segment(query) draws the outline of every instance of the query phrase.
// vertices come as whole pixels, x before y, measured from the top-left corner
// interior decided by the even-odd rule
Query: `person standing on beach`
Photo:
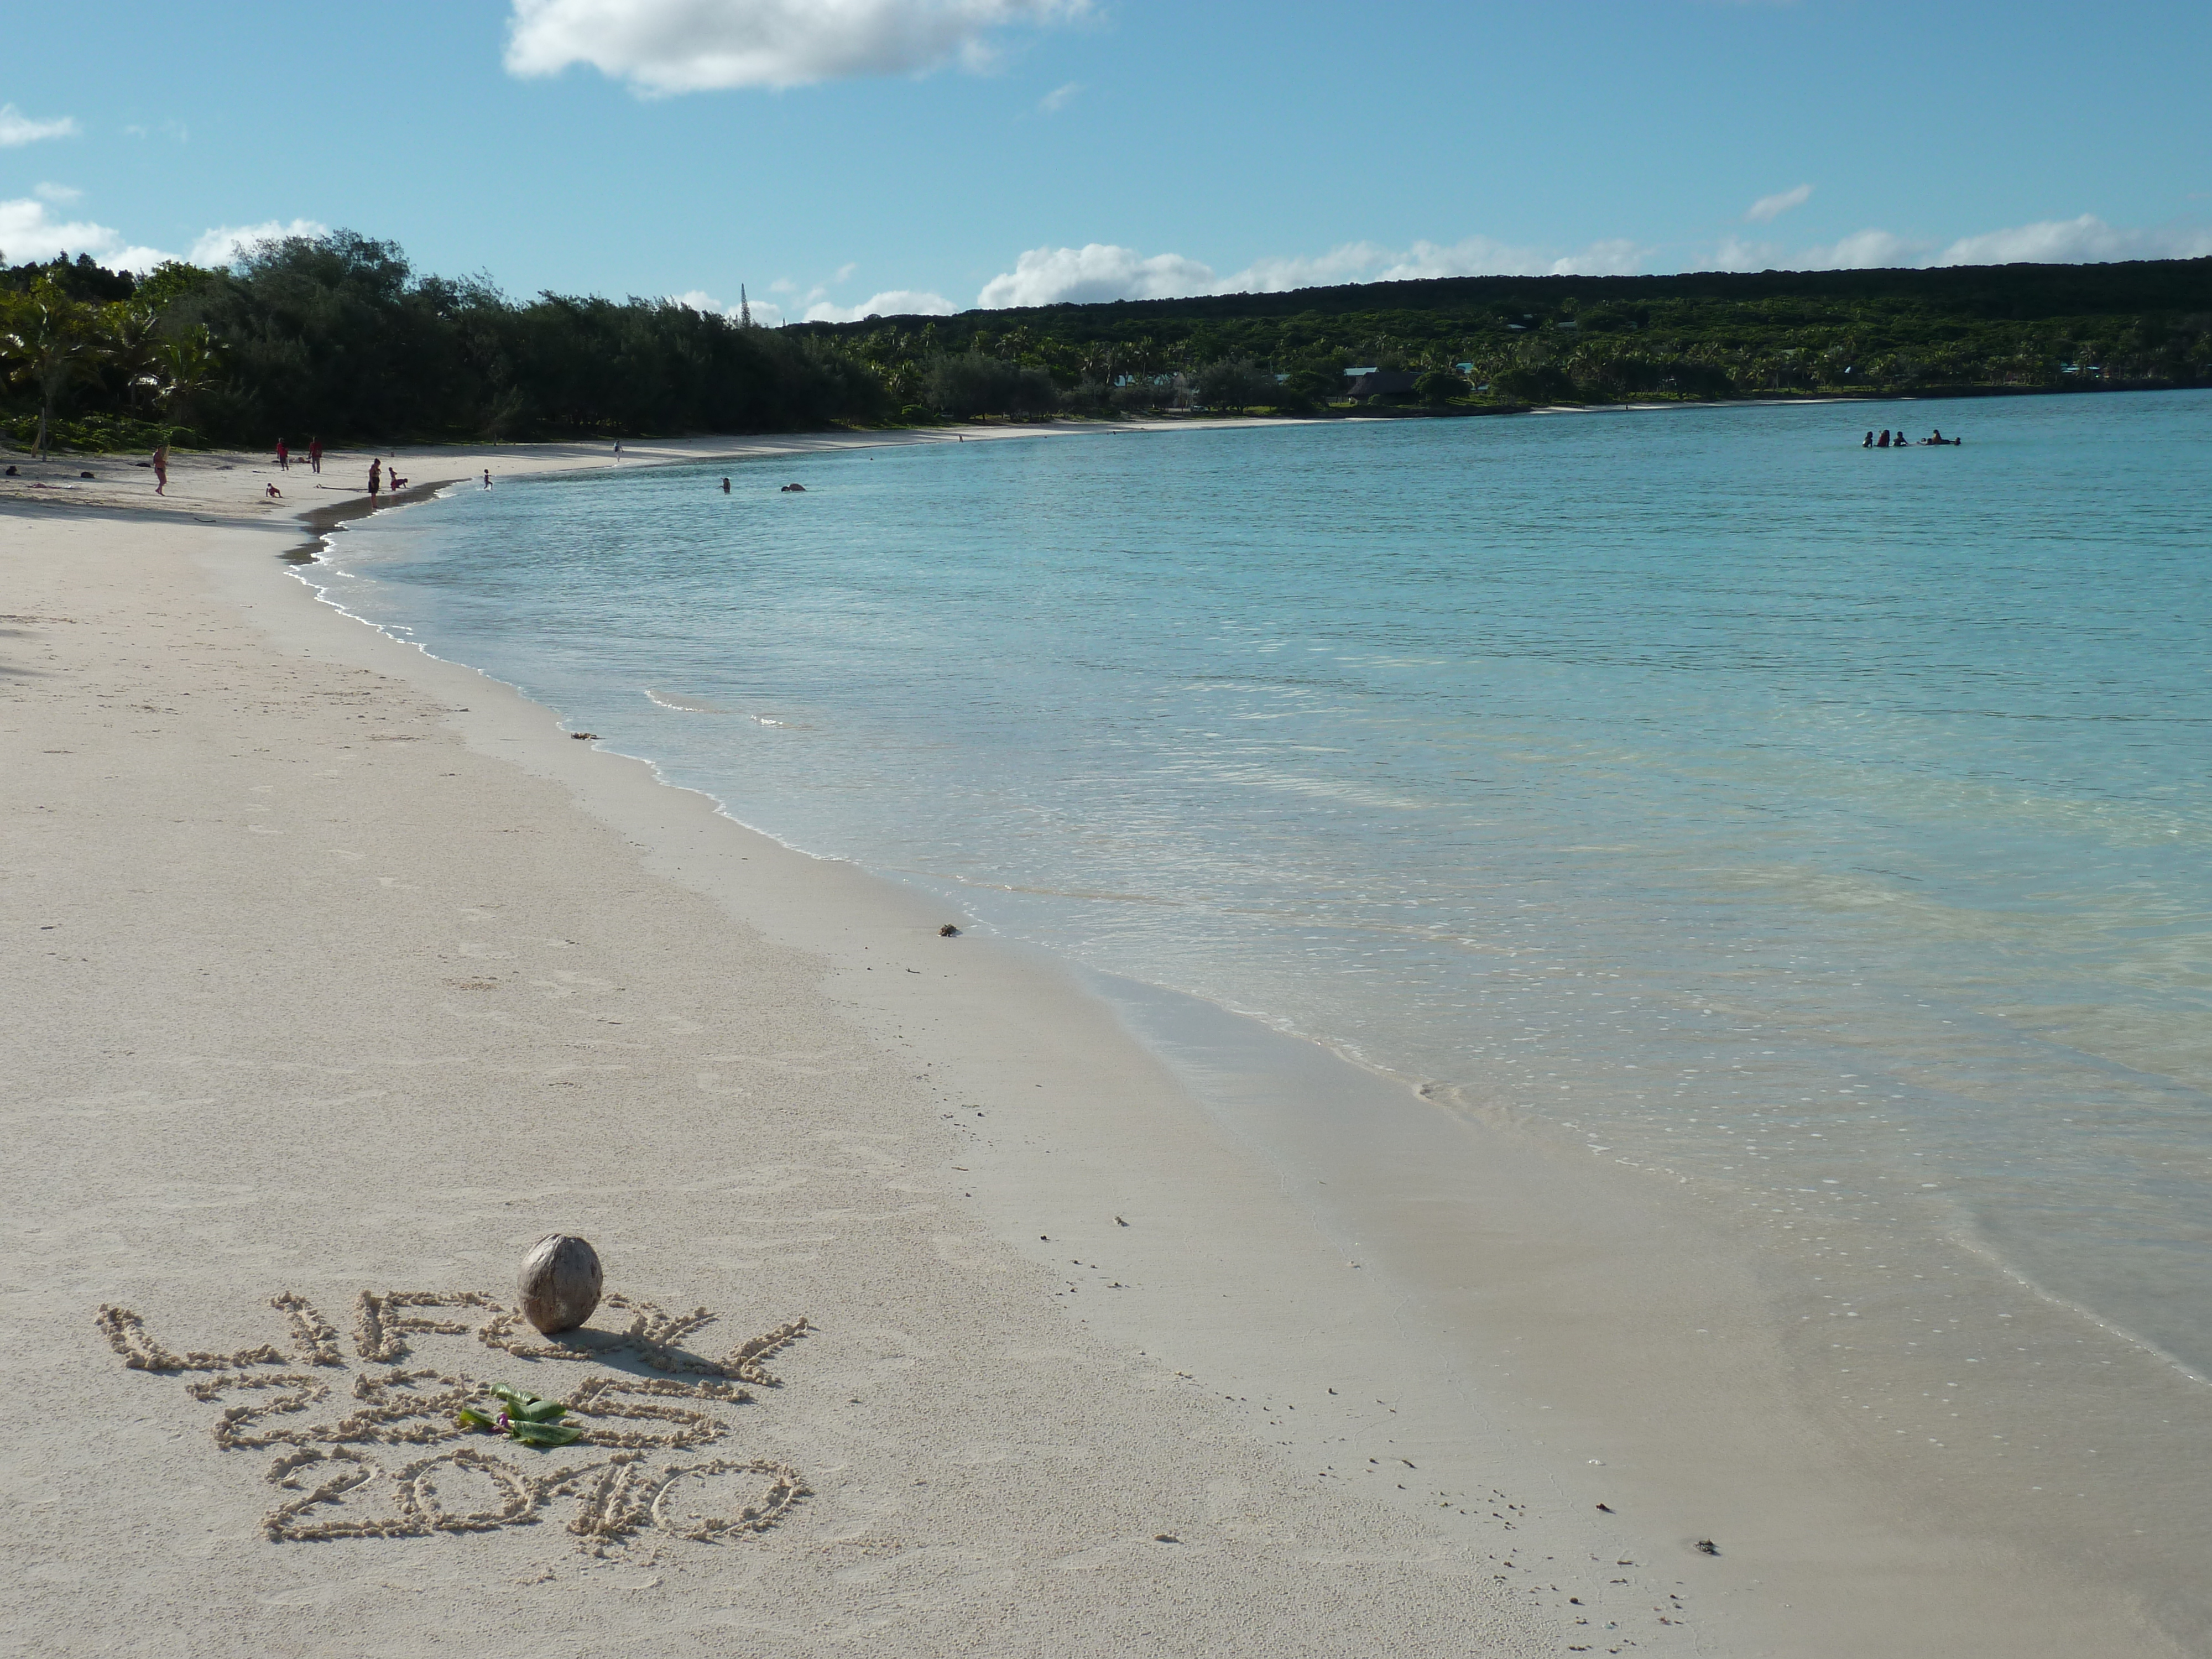
[[[280,436],[276,444],[276,456],[280,470],[289,471],[289,449],[284,440]]]
[[[373,457],[368,477],[368,489],[373,510],[382,485],[382,465],[380,459]]]
[[[152,465],[156,479],[156,495],[165,495],[169,450],[167,443],[165,440],[158,444],[153,453]]]
[[[319,435],[312,436],[308,452],[312,472],[320,475],[323,450]]]
[[[482,480],[482,486],[485,490],[492,487],[492,480],[489,470],[485,469],[483,472]]]

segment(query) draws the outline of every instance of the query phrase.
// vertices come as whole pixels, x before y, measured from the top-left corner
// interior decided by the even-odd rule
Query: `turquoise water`
[[[443,655],[479,665],[782,840],[933,890],[963,920],[1257,1015],[1423,1083],[1440,1099],[1680,1176],[1759,1214],[1850,1217],[1993,1252],[2024,1277],[2201,1370],[2212,1371],[2212,394],[2176,394],[1723,409],[1039,438],[509,482],[374,520],[334,538],[334,599]],[[1963,432],[1963,448],[1865,452],[1859,433],[1896,423]]]

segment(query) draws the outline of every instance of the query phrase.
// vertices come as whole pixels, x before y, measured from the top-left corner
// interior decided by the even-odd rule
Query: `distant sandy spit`
[[[7,1177],[3,1546],[15,1571],[0,1629],[27,1652],[977,1655],[2021,1655],[2179,1653],[2121,1602],[1977,1538],[1930,1532],[1904,1497],[1838,1460],[1784,1370],[1747,1267],[1633,1183],[1487,1139],[1333,1060],[1250,1067],[1267,1113],[1321,1103],[1295,1156],[1181,1079],[1058,965],[975,934],[914,893],[758,836],[483,675],[404,646],[318,600],[283,558],[313,539],[311,508],[360,509],[367,454],[307,470],[241,455],[179,457],[162,499],[133,458],[23,465],[0,501],[0,874]],[[549,1231],[591,1239],[610,1294],[582,1334],[549,1343],[514,1316],[516,1263]],[[401,451],[409,486],[617,465],[605,445]],[[625,445],[621,466],[1024,434],[999,428]],[[563,1402],[581,1440],[546,1450],[455,1425],[495,1384]],[[1434,1241],[1396,1277],[1382,1238]]]

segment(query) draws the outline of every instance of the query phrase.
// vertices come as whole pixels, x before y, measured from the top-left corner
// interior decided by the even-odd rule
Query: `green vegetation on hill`
[[[88,258],[0,268],[0,436],[97,448],[179,441],[513,438],[779,429],[994,414],[1106,413],[1189,407],[1316,411],[1345,404],[1348,367],[1385,371],[1363,391],[1389,403],[1462,411],[1542,402],[1720,398],[1780,395],[2099,389],[2212,384],[2212,258],[2108,264],[1621,277],[1462,278],[763,329],[665,301],[560,296],[512,301],[483,279],[418,276],[395,246],[344,232],[265,243],[221,272],[172,263],[143,277],[101,269]]]
[[[1938,392],[2212,384],[2212,258],[2124,264],[1613,277],[1479,277],[1343,286],[1283,293],[1091,304],[805,326],[873,363],[902,400],[923,386],[929,362],[946,353],[980,353],[1048,372],[1065,389],[1107,389],[1126,377],[1200,379],[1210,365],[1240,361],[1284,375],[1310,396],[1337,389],[1347,366],[1466,377],[1458,395],[1511,402],[1729,398],[1790,392]]]

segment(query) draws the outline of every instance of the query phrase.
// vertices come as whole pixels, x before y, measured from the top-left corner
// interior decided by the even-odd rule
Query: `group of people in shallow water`
[[[1862,447],[1873,448],[1912,447],[1913,443],[1900,428],[1893,436],[1886,428],[1878,435],[1873,431],[1867,432]],[[1942,447],[1961,445],[1964,440],[1957,438],[1945,438],[1939,429],[1935,429],[1929,438],[1919,441],[1922,446]]]
[[[396,466],[386,475],[381,458],[372,458],[368,483],[368,492],[373,506],[381,492],[387,489],[395,495],[407,487],[408,480],[397,473]],[[489,488],[489,474],[487,471],[485,487]]]

